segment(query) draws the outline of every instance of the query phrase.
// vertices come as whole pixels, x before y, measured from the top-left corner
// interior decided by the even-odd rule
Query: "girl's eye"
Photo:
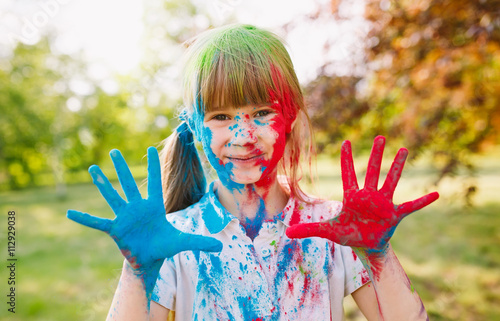
[[[221,121],[228,120],[229,120],[229,117],[226,115],[222,114],[217,114],[219,115],[215,115],[213,118],[213,119]]]
[[[256,117],[264,117],[272,113],[272,111],[268,110],[261,110],[256,113]]]

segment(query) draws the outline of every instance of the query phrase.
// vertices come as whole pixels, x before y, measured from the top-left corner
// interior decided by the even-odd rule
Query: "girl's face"
[[[229,188],[245,184],[260,183],[264,185],[277,174],[276,167],[284,153],[286,142],[286,132],[285,119],[281,110],[277,104],[269,104],[265,105],[249,105],[237,108],[227,108],[205,113],[201,136],[204,150],[211,164],[215,168],[222,183]]]

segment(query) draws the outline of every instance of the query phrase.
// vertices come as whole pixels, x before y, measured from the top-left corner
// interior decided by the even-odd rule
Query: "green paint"
[[[187,108],[188,116],[197,113],[201,114],[219,107],[238,107],[253,104],[264,104],[277,100],[281,102],[301,99],[300,86],[296,77],[290,57],[280,38],[268,31],[249,25],[240,25],[234,24],[207,31],[194,39],[187,51],[184,78],[184,104]]]

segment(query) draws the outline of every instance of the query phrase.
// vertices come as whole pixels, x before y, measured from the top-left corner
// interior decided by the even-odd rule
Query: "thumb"
[[[288,227],[286,231],[286,235],[290,238],[298,238],[317,237],[326,238],[332,241],[337,242],[332,224],[328,221],[326,222],[306,223],[302,224],[298,224]]]
[[[220,252],[223,247],[222,242],[212,237],[208,237],[194,234],[182,233],[176,241],[176,245],[174,247],[170,252],[168,256],[172,256],[180,252],[185,251],[193,251],[197,250],[211,252]]]

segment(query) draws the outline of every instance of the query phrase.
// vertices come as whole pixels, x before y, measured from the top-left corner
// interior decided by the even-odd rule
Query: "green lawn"
[[[17,282],[17,306],[15,315],[8,312],[5,302],[0,310],[0,320],[89,320],[104,320],[119,276],[122,258],[114,243],[103,233],[85,228],[66,219],[65,214],[68,208],[81,210],[104,217],[112,217],[111,212],[93,184],[69,185],[67,200],[58,200],[52,188],[31,189],[19,192],[0,193],[0,209],[2,214],[1,243],[5,248],[1,252],[2,266],[7,260],[6,242],[7,210],[15,210],[17,214],[16,228]],[[405,219],[398,228],[393,239],[393,245],[409,276],[423,300],[432,320],[500,320],[500,191],[497,184],[500,179],[500,166],[497,153],[479,161],[481,166],[475,181],[479,187],[475,208],[465,208],[462,204],[460,194],[461,180],[447,180],[437,187],[442,196],[435,204]],[[395,197],[397,203],[421,196],[432,180],[433,169],[423,162],[408,166]],[[317,189],[321,195],[339,199],[342,192],[337,161],[320,157],[318,166],[319,178]],[[348,299],[345,305],[349,320],[358,320],[359,316]],[[7,283],[7,271],[2,267],[1,272],[2,282]],[[360,178],[363,171],[362,160],[355,164],[360,166]]]

